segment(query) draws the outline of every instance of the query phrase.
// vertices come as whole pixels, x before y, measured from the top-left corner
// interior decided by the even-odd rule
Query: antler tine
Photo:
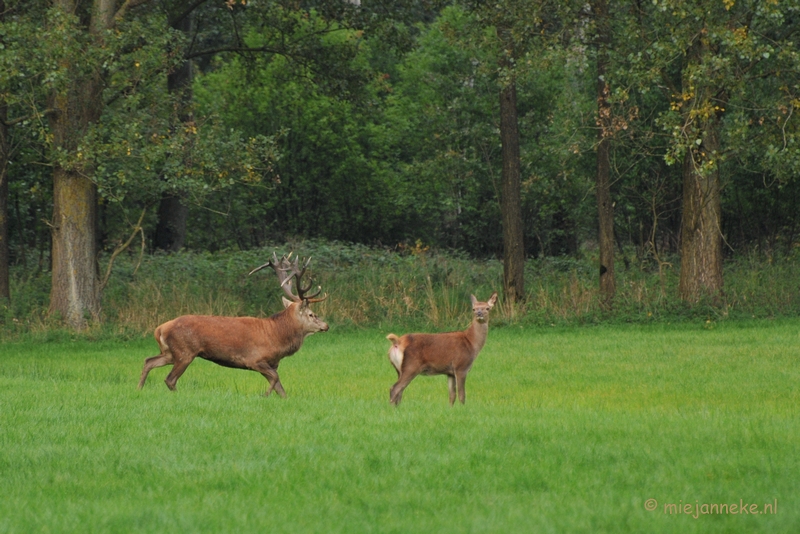
[[[273,251],[273,258],[267,263],[252,270],[249,274],[252,274],[266,267],[271,267],[275,272],[278,277],[281,287],[286,295],[292,300],[296,302],[306,301],[310,303],[323,301],[327,298],[327,294],[321,298],[315,298],[321,291],[321,286],[318,286],[317,291],[310,295],[306,295],[313,285],[313,280],[309,280],[308,285],[303,288],[302,279],[311,261],[311,257],[307,258],[301,269],[299,256],[295,256],[294,261],[290,261],[293,251],[278,260],[277,254]],[[297,296],[292,291],[294,278],[296,282]]]
[[[291,262],[288,259],[292,253],[284,256],[279,261],[275,251],[273,251],[273,257],[266,263],[252,270],[249,275],[267,267],[271,267],[277,275],[280,286],[284,292],[292,301],[298,302],[302,299],[292,293],[292,277],[294,273]],[[293,271],[287,274],[289,270]]]
[[[321,291],[321,286],[318,286],[317,291],[310,295],[306,295],[313,285],[313,280],[309,278],[308,284],[303,288],[301,280],[305,273],[311,261],[311,257],[308,257],[304,263],[303,268],[296,274],[297,284],[297,292],[300,299],[309,302],[309,303],[320,302],[327,298],[327,294],[322,298],[315,298]],[[296,261],[296,265],[299,266]]]
[[[263,269],[272,265],[270,261],[260,266],[255,268],[248,273],[248,277],[249,276]]]
[[[299,268],[299,263],[297,257],[295,263],[295,273],[297,280],[298,293],[303,299],[303,294],[305,294],[311,286],[313,282],[309,281],[309,285],[304,288],[302,287],[301,280],[304,275],[312,257],[309,257],[304,264],[302,270],[298,270]]]
[[[273,250],[273,258],[266,263],[260,266],[255,268],[248,273],[248,277],[249,276],[267,267],[271,267],[275,270],[279,269],[278,265],[280,262],[278,261],[276,253]],[[285,270],[284,268],[280,270]]]
[[[307,296],[306,299],[310,303],[321,302],[327,299],[329,295],[327,293],[322,296],[324,297],[318,298],[313,298],[316,297],[321,291],[321,286],[318,286],[318,288],[316,292],[311,295]]]

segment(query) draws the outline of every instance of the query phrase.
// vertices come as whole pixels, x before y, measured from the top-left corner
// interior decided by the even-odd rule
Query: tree
[[[183,247],[186,237],[186,230],[188,211],[188,207],[185,202],[186,193],[182,191],[165,191],[160,199],[157,214],[157,223],[153,243],[156,249],[172,252],[176,252]],[[167,90],[171,94],[177,108],[175,115],[176,124],[172,128],[179,128],[192,121],[191,105],[192,101],[191,87],[194,79],[192,62],[188,59],[184,59],[180,65],[170,71],[167,76]],[[193,30],[193,12],[183,12],[175,19],[170,20],[169,24],[172,29],[184,33],[188,39]]]
[[[93,164],[82,159],[82,144],[91,127],[99,122],[105,108],[103,93],[114,66],[120,52],[114,45],[119,43],[113,32],[129,17],[130,10],[148,0],[131,0],[123,2],[112,0],[94,0],[86,4],[75,0],[54,0],[47,14],[47,36],[60,47],[47,50],[55,64],[48,102],[49,131],[52,136],[53,164],[52,279],[49,311],[61,316],[72,328],[82,329],[89,318],[99,321],[100,309],[100,283],[96,261],[97,253],[97,184],[92,181],[95,170]]]
[[[593,5],[596,26],[597,118],[596,122],[598,127],[597,143],[596,193],[598,214],[599,276],[599,284],[601,299],[606,307],[610,307],[616,292],[616,282],[614,260],[615,239],[614,234],[614,206],[611,195],[610,143],[613,132],[609,87],[607,78],[609,73],[609,52],[611,33],[607,0],[594,0]]]
[[[254,135],[258,132],[275,135],[282,155],[275,163],[275,181],[232,191],[211,204],[216,210],[193,215],[194,225],[207,230],[193,242],[205,246],[215,239],[222,245],[229,243],[244,247],[262,245],[267,239],[301,235],[314,235],[350,241],[376,241],[389,222],[382,209],[390,200],[389,193],[377,177],[376,166],[368,155],[376,137],[369,114],[374,105],[374,89],[368,85],[366,58],[369,49],[360,33],[323,18],[319,13],[287,10],[270,14],[270,21],[284,20],[280,25],[249,24],[242,36],[242,49],[255,52],[228,58],[198,75],[195,91],[197,107],[201,112],[218,114],[228,126]],[[216,229],[223,229],[230,237],[223,237]],[[335,68],[335,73],[325,73],[325,68]]]
[[[269,173],[269,161],[274,155],[272,141],[260,135],[245,140],[235,131],[217,129],[214,120],[188,121],[173,129],[174,99],[162,96],[167,74],[180,61],[182,36],[167,25],[168,16],[149,0],[96,0],[90,3],[66,0],[13,3],[14,24],[4,26],[4,33],[14,44],[0,51],[0,59],[8,68],[9,80],[25,80],[8,86],[15,116],[7,122],[27,127],[41,145],[42,152],[52,170],[53,195],[52,236],[50,313],[62,317],[71,328],[80,329],[100,316],[100,298],[104,280],[99,279],[98,248],[112,247],[116,253],[127,241],[112,238],[105,224],[102,233],[98,232],[98,201],[102,201],[104,222],[113,218],[122,221],[117,230],[138,232],[147,209],[165,190],[209,193],[244,179],[254,181]],[[204,2],[174,2],[190,11]]]
[[[637,88],[640,108],[638,128],[646,131],[643,121],[655,116],[644,153],[660,152],[666,162],[676,170],[665,173],[680,180],[681,192],[679,297],[690,304],[706,298],[718,303],[723,296],[723,257],[725,237],[722,207],[723,195],[735,177],[757,170],[765,176],[775,176],[780,166],[793,160],[795,152],[790,142],[771,152],[777,157],[768,164],[765,156],[781,132],[791,132],[790,113],[781,114],[780,110],[792,108],[793,91],[787,89],[796,85],[797,52],[792,40],[797,31],[797,2],[767,2],[728,0],[708,0],[690,3],[667,0],[635,4],[614,12],[615,34],[614,76],[621,82],[628,79],[629,85],[622,88],[618,102],[630,96],[628,89]],[[653,228],[664,209],[652,206]],[[778,120],[765,121],[764,116],[778,115]],[[673,188],[667,183],[664,190]]]
[[[500,205],[503,224],[503,292],[505,300],[512,304],[525,300],[524,277],[525,250],[521,203],[521,182],[520,141],[518,121],[516,75],[516,63],[525,49],[528,31],[534,30],[541,22],[537,9],[541,7],[538,2],[528,6],[523,3],[512,2],[503,4],[490,4],[476,3],[471,7],[477,15],[478,22],[494,29],[495,42],[493,47],[496,51],[499,92],[499,130],[502,149],[502,163]]]
[[[570,19],[570,5],[542,0],[537,2],[521,1],[498,3],[477,2],[472,5],[480,23],[495,30],[492,35],[496,40],[492,47],[496,51],[498,60],[497,69],[500,92],[500,135],[503,146],[503,162],[501,208],[503,213],[504,269],[504,297],[512,303],[524,300],[524,271],[525,249],[521,204],[519,135],[517,101],[517,82],[521,75],[531,78],[538,77],[538,63],[529,56],[536,54],[547,56],[551,54],[551,49],[559,49]]]
[[[511,29],[505,20],[498,20],[496,31],[500,46],[499,58],[500,78],[499,100],[500,104],[500,135],[502,151],[501,195],[500,199],[503,222],[504,265],[503,278],[504,299],[512,304],[525,300],[524,279],[525,250],[522,217],[521,196],[520,141],[517,110],[517,87],[514,66],[517,59],[517,46]]]
[[[386,79],[384,113],[377,116],[386,147],[387,162],[381,170],[393,193],[392,214],[401,232],[399,238],[413,243],[418,239],[427,244],[459,249],[476,256],[502,255],[502,218],[498,202],[500,155],[496,132],[499,100],[496,79],[496,53],[468,42],[474,23],[470,14],[455,6],[443,10],[439,18],[423,30],[414,49],[406,54]]]
[[[5,98],[0,95],[0,299],[8,299],[10,295],[9,272],[8,213],[8,200],[9,196],[8,177],[8,166],[10,158],[10,148],[8,120],[8,108]],[[4,22],[6,10],[5,1],[0,0],[0,25]],[[0,45],[4,45],[2,37],[0,37]]]
[[[10,155],[9,130],[7,124],[7,106],[4,100],[0,100],[0,299],[8,299],[10,295],[9,277],[8,204],[9,193],[8,180],[8,166]],[[0,14],[4,9],[4,3],[0,0]]]
[[[723,288],[720,163],[722,148],[720,143],[722,114],[727,106],[726,87],[728,83],[714,76],[707,83],[705,76],[716,69],[710,65],[717,62],[715,47],[703,36],[698,34],[688,51],[687,64],[682,75],[683,89],[687,111],[683,113],[686,136],[694,141],[694,146],[685,147],[682,166],[683,182],[683,193],[681,231],[681,266],[679,286],[679,297],[691,303],[706,295],[716,298],[720,296]]]
[[[61,161],[56,161],[53,170],[54,209],[51,224],[53,236],[50,313],[60,313],[70,326],[77,329],[83,328],[88,316],[96,320],[100,312],[100,300],[96,263],[96,243],[95,236],[97,205],[97,186],[88,178],[92,171],[80,165],[68,165]],[[81,63],[78,55],[90,56],[88,46],[94,45],[99,49],[105,33],[113,23],[115,14],[108,2],[98,0],[78,11],[79,6],[73,0],[55,0],[48,21],[51,32],[66,41],[63,53],[56,60],[62,79],[52,87],[49,99],[49,125],[53,138],[53,147],[56,153],[74,154],[79,152],[80,141],[90,124],[98,120],[102,109],[102,79],[92,62]]]

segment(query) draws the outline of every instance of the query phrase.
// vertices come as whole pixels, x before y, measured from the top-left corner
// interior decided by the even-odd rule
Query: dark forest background
[[[737,285],[780,287],[789,300],[780,310],[790,313],[799,288],[785,279],[752,281],[753,273],[796,264],[800,226],[800,62],[800,1],[678,0],[559,2],[514,0],[497,5],[482,2],[429,0],[298,1],[280,0],[136,1],[0,0],[0,299],[6,298],[5,324],[33,311],[77,329],[119,315],[122,304],[107,300],[143,275],[134,267],[174,255],[191,264],[204,254],[259,260],[267,250],[297,248],[321,254],[314,262],[322,273],[338,260],[318,250],[345,250],[351,266],[365,256],[406,258],[445,270],[444,278],[418,272],[438,297],[471,280],[466,272],[455,283],[446,271],[461,272],[453,265],[484,265],[493,276],[477,283],[503,289],[504,299],[528,313],[543,305],[541,280],[561,271],[565,289],[576,282],[599,311],[624,310],[633,297],[633,278],[651,276],[651,291],[690,307],[705,303],[717,310],[744,303]],[[512,271],[516,246],[525,268]],[[259,312],[251,304],[229,312]],[[657,309],[655,296],[645,313]]]

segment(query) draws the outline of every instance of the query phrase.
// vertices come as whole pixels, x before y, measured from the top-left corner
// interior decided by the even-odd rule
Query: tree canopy
[[[519,142],[519,207],[525,257],[575,255],[601,245],[656,265],[675,260],[682,266],[681,297],[690,302],[722,292],[722,262],[741,251],[757,248],[779,254],[792,250],[800,229],[798,119],[800,100],[800,1],[726,0],[580,3],[510,2],[502,10],[481,2],[420,0],[351,2],[231,1],[7,0],[0,2],[0,241],[0,278],[8,280],[8,265],[34,265],[53,272],[51,309],[76,327],[97,316],[108,258],[136,238],[151,252],[164,196],[174,195],[187,209],[184,246],[194,250],[247,249],[292,236],[315,237],[389,247],[428,246],[457,249],[475,257],[502,256],[504,220],[501,91],[513,77]],[[167,79],[189,64],[193,75],[177,85]],[[598,218],[597,203],[613,206],[609,224]]]

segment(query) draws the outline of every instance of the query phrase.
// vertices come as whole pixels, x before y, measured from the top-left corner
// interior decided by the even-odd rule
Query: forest
[[[0,0],[0,298],[5,326],[32,309],[75,330],[121,315],[110,295],[146,272],[167,279],[166,266],[218,258],[241,265],[237,275],[263,262],[264,251],[296,243],[322,253],[315,263],[324,274],[325,260],[348,252],[347,266],[368,257],[389,267],[426,256],[430,265],[442,265],[442,257],[477,266],[470,278],[499,291],[508,317],[543,306],[545,269],[555,264],[600,314],[623,310],[639,289],[630,277],[651,275],[651,290],[682,307],[721,310],[745,302],[742,289],[726,280],[734,266],[750,265],[747,296],[784,299],[783,313],[798,309],[796,269],[800,229],[800,46],[800,0],[567,0],[510,0],[500,3],[467,0]],[[402,304],[401,282],[381,280],[379,301],[377,315]],[[449,266],[442,276],[421,275],[417,296],[447,290]],[[781,282],[753,274],[783,267]],[[657,298],[638,311],[653,314]],[[339,275],[322,276],[329,288]],[[126,298],[145,295],[127,287]]]

